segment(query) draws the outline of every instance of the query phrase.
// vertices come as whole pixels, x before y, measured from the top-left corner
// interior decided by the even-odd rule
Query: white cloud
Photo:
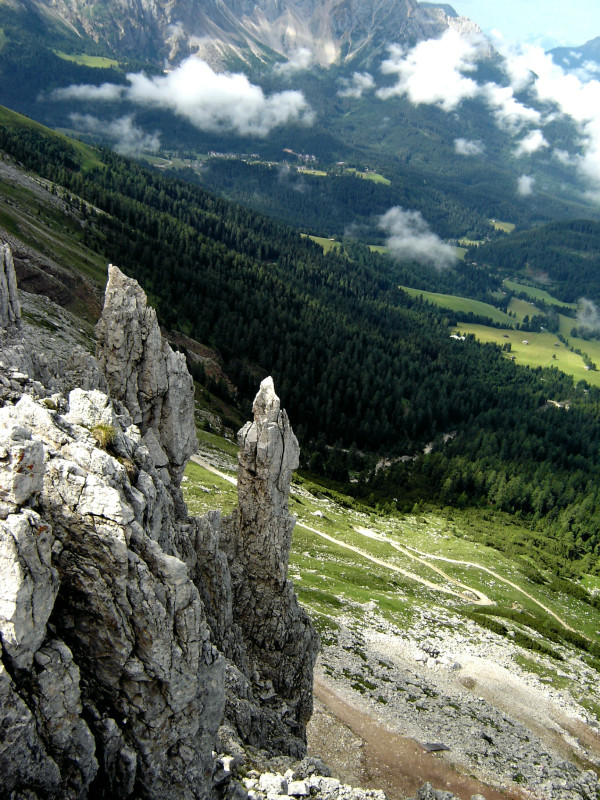
[[[97,118],[91,115],[85,115],[73,113],[69,116],[73,124],[77,129],[101,135],[116,143],[115,150],[124,155],[136,155],[144,151],[154,152],[160,148],[160,141],[158,133],[147,134],[140,128],[134,124],[132,116],[125,116],[109,122]]]
[[[94,100],[123,99],[142,106],[171,110],[178,115],[187,119],[198,129],[208,131],[229,131],[244,135],[266,136],[274,127],[291,122],[310,124],[314,116],[302,92],[289,90],[266,96],[260,87],[251,83],[245,75],[228,73],[216,74],[206,62],[192,57],[183,62],[178,68],[163,76],[148,77],[142,73],[131,73],[126,76],[130,86],[124,87],[105,84],[101,87],[85,86],[74,86],[54,91],[53,96],[63,99]]]
[[[538,124],[542,118],[541,113],[535,109],[526,106],[515,98],[512,86],[505,87],[489,82],[482,87],[482,94],[492,111],[498,125],[502,128],[514,133],[520,131],[525,124]]]
[[[275,70],[283,74],[291,74],[308,69],[313,62],[313,53],[308,47],[299,47],[292,55],[287,62],[275,65]]]
[[[535,129],[525,136],[518,144],[515,153],[517,156],[526,155],[530,155],[544,148],[548,148],[549,145],[542,132],[540,129]]]
[[[518,194],[522,197],[527,197],[532,195],[534,190],[535,178],[531,176],[525,175],[521,175],[518,180],[517,189]]]
[[[375,82],[373,76],[366,72],[353,72],[352,81],[344,80],[345,88],[337,92],[340,97],[347,97],[358,98],[362,97],[363,93],[372,89],[375,87]]]
[[[454,140],[455,152],[460,155],[471,157],[472,156],[478,156],[483,154],[485,149],[482,142],[469,140],[462,138],[458,138]]]
[[[386,243],[392,254],[401,259],[410,259],[442,269],[450,266],[456,262],[457,258],[455,249],[441,240],[429,227],[419,211],[406,210],[400,207],[393,207],[379,218],[379,227],[388,234]]]
[[[108,83],[105,83],[99,86],[86,84],[72,85],[68,87],[55,89],[52,93],[52,97],[59,100],[78,100],[83,101],[90,100],[102,102],[108,102],[121,100],[127,90],[126,86]]]
[[[384,99],[397,95],[407,97],[414,104],[435,104],[447,111],[453,110],[465,99],[476,96],[479,91],[477,82],[463,74],[475,70],[477,60],[485,53],[484,40],[480,37],[462,35],[450,28],[441,38],[421,41],[411,50],[406,53],[399,45],[392,45],[389,49],[389,58],[382,63],[381,70],[386,74],[394,74],[398,76],[396,85],[378,90],[378,96]]]
[[[577,321],[580,326],[588,330],[597,332],[600,331],[600,313],[598,308],[595,303],[590,300],[585,298],[581,298],[578,304]]]

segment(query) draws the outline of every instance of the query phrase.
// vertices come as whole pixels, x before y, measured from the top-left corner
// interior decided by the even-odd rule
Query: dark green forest
[[[600,223],[590,219],[577,219],[563,222],[554,222],[542,225],[485,243],[469,253],[470,257],[495,269],[511,274],[526,273],[540,281],[555,296],[564,302],[573,303],[584,297],[600,303]]]
[[[600,421],[598,417],[600,393],[554,370],[528,370],[505,359],[499,347],[479,345],[472,337],[461,343],[449,339],[448,312],[428,306],[398,290],[399,282],[419,272],[417,265],[398,264],[363,247],[324,255],[321,248],[292,229],[182,181],[173,180],[105,150],[96,153],[96,164],[67,140],[15,122],[0,126],[0,147],[32,170],[66,188],[68,204],[86,221],[79,234],[83,242],[139,280],[157,307],[163,326],[178,329],[219,350],[227,372],[238,389],[237,401],[246,415],[260,379],[271,373],[303,447],[304,467],[327,477],[345,490],[369,502],[404,509],[421,502],[490,508],[517,514],[553,538],[554,569],[559,572],[569,563],[597,571],[600,537],[598,506]],[[372,463],[381,455],[393,459],[412,457],[374,475]],[[548,407],[547,400],[570,400],[570,411]],[[433,453],[422,455],[426,443],[434,442]],[[443,445],[443,433],[454,437]]]

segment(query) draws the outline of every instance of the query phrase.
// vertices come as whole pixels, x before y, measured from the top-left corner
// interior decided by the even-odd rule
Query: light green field
[[[316,243],[322,247],[324,253],[326,254],[332,250],[339,250],[342,246],[340,242],[330,239],[324,237],[302,234],[302,237],[309,238]]]
[[[534,315],[541,313],[539,309],[532,303],[521,299],[512,297],[509,303],[509,311],[515,313],[518,321],[522,322],[525,316],[529,316],[530,318]]]
[[[451,331],[455,333],[467,334],[472,333],[480,341],[485,343],[490,342],[502,345],[510,341],[511,349],[509,356],[514,357],[516,364],[532,367],[555,367],[571,376],[577,381],[583,380],[594,386],[600,386],[600,372],[586,370],[583,360],[579,355],[573,353],[557,340],[555,335],[548,332],[535,333],[511,330],[495,329],[487,326],[462,323]],[[591,348],[587,347],[590,343],[572,339],[570,344],[577,346],[595,360],[590,352]],[[525,340],[529,344],[522,344]]]
[[[391,185],[391,181],[383,176],[377,173],[369,171],[360,171],[356,169],[352,168],[346,168],[346,173],[352,174],[358,177],[388,186]]]
[[[456,296],[430,292],[399,286],[402,290],[415,297],[420,297],[429,302],[440,307],[455,311],[466,313],[472,312],[474,314],[489,317],[492,321],[512,327],[513,321],[507,314],[489,304],[479,301]]]
[[[305,167],[298,167],[298,172],[305,174],[313,175],[314,176],[327,177],[328,173],[324,171]]]
[[[466,238],[462,238],[459,240],[459,245],[465,248],[468,248],[474,246],[478,246],[483,243],[484,240],[471,240]]]
[[[511,233],[515,228],[515,224],[491,219],[489,222],[494,228],[495,230],[499,230],[507,233]]]
[[[86,54],[68,54],[61,51],[54,51],[57,56],[64,60],[73,62],[77,64],[94,68],[106,69],[119,66],[119,62],[113,59],[99,56],[94,56]]]
[[[376,252],[381,254],[385,254],[389,253],[389,249],[387,246],[381,245],[368,245],[369,250],[372,252]]]
[[[553,305],[559,307],[569,308],[575,310],[578,305],[565,303],[556,299],[546,291],[536,287],[518,283],[508,279],[504,279],[503,284],[509,291],[526,294],[534,301],[541,300],[549,305]]]

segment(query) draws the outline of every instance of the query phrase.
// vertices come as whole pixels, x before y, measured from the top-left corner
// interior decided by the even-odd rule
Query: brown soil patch
[[[320,679],[316,679],[314,689],[316,701],[315,712],[308,729],[309,752],[318,755],[331,767],[337,777],[345,783],[366,788],[383,789],[390,800],[400,800],[415,795],[418,788],[428,781],[436,788],[450,791],[463,800],[469,800],[473,794],[485,795],[486,800],[523,800],[525,795],[517,791],[499,791],[475,779],[460,773],[440,756],[428,752],[415,741],[390,731],[367,714],[353,707]]]

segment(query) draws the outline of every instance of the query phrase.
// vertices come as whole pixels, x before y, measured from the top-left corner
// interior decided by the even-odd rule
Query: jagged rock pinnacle
[[[168,469],[174,485],[178,487],[189,457],[197,448],[194,415],[194,396],[193,381],[187,369],[184,355],[173,351],[162,337],[154,309],[147,306],[146,295],[136,281],[126,276],[114,265],[109,265],[104,307],[96,329],[98,340],[97,357],[106,376],[111,396],[123,402],[145,438],[146,443],[156,463]]]
[[[20,327],[21,317],[21,310],[18,296],[16,276],[11,249],[7,243],[0,246],[0,329],[7,329],[11,327]]]

